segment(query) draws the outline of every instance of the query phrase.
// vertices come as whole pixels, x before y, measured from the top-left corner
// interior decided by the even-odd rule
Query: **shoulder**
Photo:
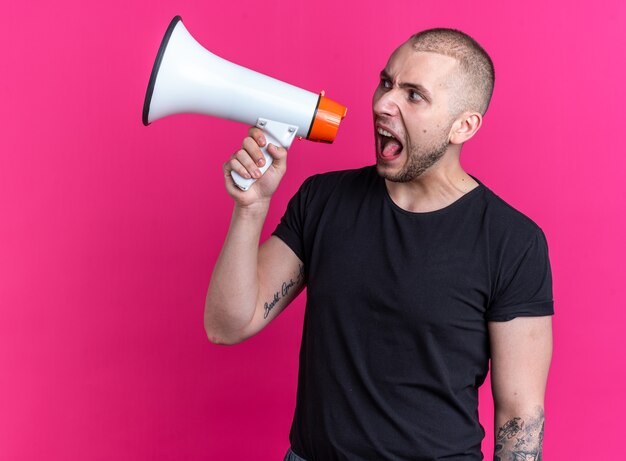
[[[491,234],[496,238],[505,240],[510,243],[516,242],[521,245],[528,244],[533,240],[539,238],[545,239],[543,231],[535,221],[522,211],[514,207],[490,189],[483,185],[484,192],[483,197],[485,213],[485,217]]]
[[[377,174],[374,166],[361,167],[363,168],[333,171],[314,175],[306,179],[304,183],[311,183],[329,185],[336,185],[347,184],[357,182],[367,182],[372,180]]]
[[[487,237],[489,265],[491,288],[488,313],[485,318],[490,321],[505,321],[521,316],[540,316],[553,314],[552,287],[552,280],[547,240],[543,231],[537,223],[523,212],[514,207],[486,187],[484,197],[485,203],[483,221]]]
[[[357,192],[374,184],[378,177],[375,166],[368,166],[363,168],[326,172],[308,177],[303,183],[300,189],[300,193],[306,195],[308,200],[324,201],[336,194],[341,194],[345,192]]]

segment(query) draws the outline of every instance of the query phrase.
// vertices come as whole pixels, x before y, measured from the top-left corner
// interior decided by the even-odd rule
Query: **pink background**
[[[196,115],[173,116],[142,127],[141,110],[147,81],[160,40],[171,18],[179,13],[196,39],[219,56],[315,92],[321,90],[350,108],[334,145],[294,142],[288,175],[277,193],[265,229],[265,237],[273,230],[290,196],[309,174],[373,163],[370,100],[379,73],[392,49],[417,30],[438,26],[457,27],[474,36],[494,58],[497,76],[495,95],[481,132],[462,150],[463,167],[544,228],[548,240],[555,281],[554,358],[547,391],[544,460],[619,459],[622,453],[626,384],[624,344],[625,220],[623,135],[626,8],[623,1],[517,2],[337,2],[180,1],[26,2],[4,2],[0,30],[2,48],[0,138],[0,460],[280,460],[286,449],[294,402],[304,296],[299,299],[260,335],[237,347],[217,347],[207,342],[202,323],[204,293],[230,219],[231,203],[223,188],[221,166],[247,132],[244,125]],[[492,454],[492,408],[487,384],[482,389],[481,419],[487,432],[484,449],[487,460]]]

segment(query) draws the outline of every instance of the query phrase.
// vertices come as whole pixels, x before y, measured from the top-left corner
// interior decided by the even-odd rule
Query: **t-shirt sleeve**
[[[275,235],[288,245],[300,260],[306,264],[304,237],[304,232],[308,195],[312,178],[308,178],[288,203],[287,208],[284,214],[272,235]]]
[[[552,279],[547,242],[543,231],[537,227],[534,235],[521,253],[515,254],[507,254],[497,284],[494,298],[486,314],[486,320],[491,321],[507,321],[519,316],[542,316],[554,314],[553,305]]]

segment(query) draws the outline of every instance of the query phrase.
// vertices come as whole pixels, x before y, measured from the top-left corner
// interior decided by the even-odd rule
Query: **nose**
[[[394,88],[387,89],[377,88],[374,94],[373,101],[373,111],[376,115],[383,116],[393,116],[398,114],[399,108],[396,100],[397,96],[396,92]]]

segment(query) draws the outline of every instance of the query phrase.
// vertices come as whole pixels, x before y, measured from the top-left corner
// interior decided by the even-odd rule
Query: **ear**
[[[450,144],[462,144],[473,137],[479,130],[482,124],[482,117],[480,113],[476,112],[463,112],[454,123],[451,129],[450,136]]]

